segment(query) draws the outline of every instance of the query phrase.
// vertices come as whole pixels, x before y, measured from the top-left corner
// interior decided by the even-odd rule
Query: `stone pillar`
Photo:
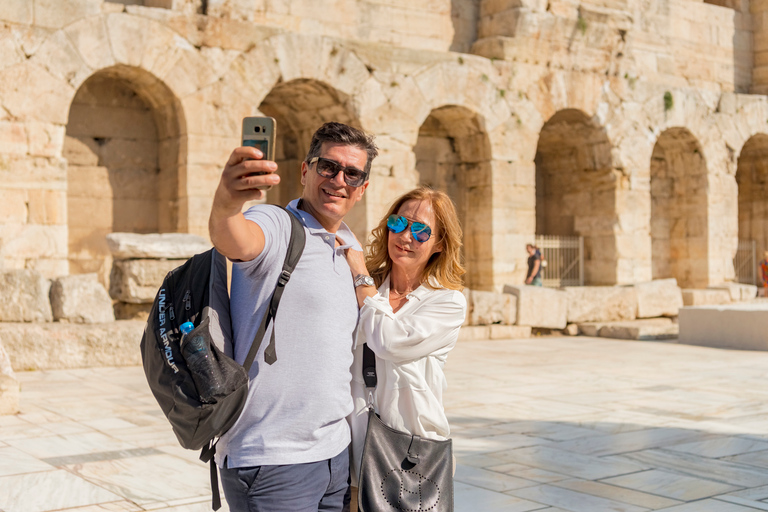
[[[708,286],[732,281],[736,279],[733,261],[738,245],[738,188],[734,175],[719,170],[709,172],[708,201],[708,271]]]
[[[505,285],[520,284],[524,282],[527,270],[527,253],[525,248],[527,243],[533,243],[535,238],[536,224],[535,205],[536,201],[535,180],[536,170],[534,161],[523,161],[513,162],[494,160],[492,164],[492,213],[489,220],[492,224],[491,251],[488,264],[492,269],[491,289],[501,291]]]
[[[616,258],[616,284],[623,285],[652,280],[651,253],[651,238],[649,221],[651,217],[650,183],[646,172],[643,178],[626,178],[622,179],[616,192],[616,215],[618,219],[615,236],[617,253]]]
[[[768,94],[768,1],[764,0],[752,0],[750,3],[750,10],[752,17],[754,66],[752,74],[752,81],[751,92],[755,94]]]

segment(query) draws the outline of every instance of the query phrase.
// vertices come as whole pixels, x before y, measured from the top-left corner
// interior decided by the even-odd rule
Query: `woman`
[[[375,352],[378,382],[374,396],[374,405],[383,422],[393,428],[431,439],[444,440],[449,434],[449,426],[442,403],[443,393],[447,385],[443,370],[447,355],[457,342],[459,329],[465,320],[466,306],[461,277],[465,272],[460,262],[461,230],[453,203],[445,193],[422,187],[405,194],[394,203],[385,217],[373,231],[367,259],[358,251],[349,251],[348,259],[355,281],[360,313],[354,350],[352,391],[355,407],[350,417],[352,432],[352,484],[356,487],[367,426],[367,395],[361,372],[364,342]],[[374,279],[375,287],[364,283],[369,275]],[[355,491],[351,510],[356,510]]]

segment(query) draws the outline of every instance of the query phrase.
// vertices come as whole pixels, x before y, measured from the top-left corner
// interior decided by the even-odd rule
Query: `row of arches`
[[[535,215],[535,234],[584,237],[586,284],[617,284],[617,267],[621,252],[617,241],[623,230],[635,229],[651,239],[651,278],[676,277],[683,287],[707,286],[711,242],[708,226],[710,185],[706,159],[698,140],[686,128],[671,128],[658,135],[649,164],[647,222],[631,228],[622,227],[622,195],[631,178],[613,164],[613,147],[605,128],[581,111],[569,108],[555,113],[541,128],[535,155],[535,182],[527,208]],[[68,160],[68,207],[70,272],[105,272],[107,249],[103,236],[112,231],[167,232],[183,230],[183,218],[188,215],[183,186],[187,179],[185,155],[189,141],[184,128],[184,114],[173,94],[159,80],[136,68],[118,66],[97,72],[81,85],[71,104],[63,153]],[[454,199],[465,230],[465,261],[468,268],[467,285],[475,289],[493,288],[494,231],[504,219],[494,218],[494,208],[502,200],[493,194],[494,158],[484,118],[466,107],[447,105],[431,110],[419,128],[413,149],[415,181],[446,191]],[[276,147],[282,185],[269,194],[268,202],[284,204],[301,193],[299,170],[314,130],[323,122],[334,120],[363,128],[347,95],[318,80],[300,79],[277,83],[258,106],[259,112],[277,118],[279,138]],[[757,240],[759,251],[768,248],[768,135],[758,134],[748,140],[739,154],[737,169],[739,236]],[[349,219],[352,228],[361,235],[370,227],[365,203]]]

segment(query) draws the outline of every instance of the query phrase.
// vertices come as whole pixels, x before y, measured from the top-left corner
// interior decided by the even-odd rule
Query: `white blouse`
[[[448,437],[450,430],[442,403],[442,397],[447,384],[443,371],[448,352],[456,345],[460,326],[464,323],[467,306],[465,296],[459,291],[440,288],[434,289],[422,285],[407,296],[409,300],[395,313],[389,302],[389,277],[380,285],[377,296],[367,298],[361,309],[356,334],[352,372],[352,390],[354,409],[348,418],[352,433],[352,484],[356,486],[359,472],[368,419],[367,394],[362,375],[363,343],[367,343],[376,355],[377,386],[374,395],[375,408],[384,423],[395,429],[433,439],[442,440]]]

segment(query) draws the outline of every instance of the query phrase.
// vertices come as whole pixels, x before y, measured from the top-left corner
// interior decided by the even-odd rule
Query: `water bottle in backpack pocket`
[[[216,357],[211,348],[211,340],[206,339],[207,329],[194,329],[192,322],[185,322],[179,327],[183,334],[181,342],[181,352],[195,384],[201,403],[216,403],[216,397],[225,394],[224,383],[224,378],[219,366],[214,359]]]

